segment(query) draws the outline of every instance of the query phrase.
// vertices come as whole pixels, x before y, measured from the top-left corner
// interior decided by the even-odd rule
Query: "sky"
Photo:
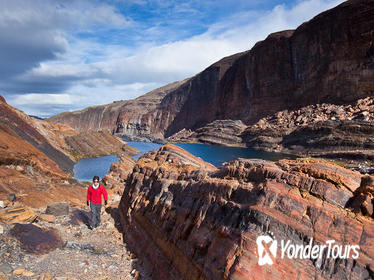
[[[270,33],[288,29],[293,29],[318,14],[343,2],[338,0],[185,0],[49,0],[0,0],[0,95],[4,96],[8,103],[28,114],[43,117],[48,117],[61,112],[77,110],[90,106],[105,104],[120,100],[132,99],[158,87],[193,76],[225,56],[250,49],[256,42],[265,39]]]

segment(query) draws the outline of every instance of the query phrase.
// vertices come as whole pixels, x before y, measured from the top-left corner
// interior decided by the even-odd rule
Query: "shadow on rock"
[[[73,225],[78,225],[85,224],[88,228],[90,225],[90,219],[91,221],[90,215],[91,217],[90,211],[88,211],[80,209],[74,209],[71,214],[70,219],[70,223]]]
[[[39,255],[48,253],[56,249],[56,248],[60,248],[64,245],[59,233],[56,229],[50,228],[41,228],[32,224],[16,224],[11,230],[11,234],[19,240],[21,244],[21,248],[27,252]]]
[[[120,222],[120,218],[119,209],[116,207],[110,207],[110,206],[105,209],[105,210],[106,213],[110,214],[111,218],[114,220],[114,224],[117,230],[122,233],[123,231],[123,230],[122,226]]]

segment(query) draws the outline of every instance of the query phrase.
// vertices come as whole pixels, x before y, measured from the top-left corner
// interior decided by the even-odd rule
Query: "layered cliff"
[[[295,110],[313,104],[328,103],[338,105],[351,103],[368,96],[373,96],[374,88],[372,81],[374,77],[374,0],[363,1],[351,0],[321,14],[294,30],[283,31],[269,35],[264,41],[259,42],[249,51],[225,58],[214,64],[192,78],[180,83],[169,84],[166,89],[161,88],[132,101],[122,101],[110,105],[88,108],[82,111],[61,114],[50,120],[66,123],[77,129],[107,129],[112,132],[127,135],[153,135],[157,137],[167,137],[183,129],[198,129],[216,120],[239,120],[248,125],[252,125],[262,118],[282,110]]]
[[[360,174],[323,161],[304,159],[294,161],[284,160],[274,163],[261,160],[238,160],[227,163],[223,168],[217,169],[174,146],[168,145],[155,152],[148,153],[139,160],[129,176],[119,208],[126,242],[135,250],[152,272],[152,279],[370,279],[374,274],[374,262],[373,177],[365,177]],[[300,246],[318,246],[334,241],[334,246],[360,246],[357,254],[341,252],[341,257],[335,258],[325,247],[318,256],[311,258],[299,258],[281,257],[280,248],[281,240]],[[264,235],[272,236],[272,240],[278,240],[278,254],[273,257],[274,264],[259,265],[260,248],[257,244],[257,238]]]
[[[21,200],[22,204],[36,206],[45,205],[52,202],[64,200],[77,203],[81,203],[85,196],[85,190],[72,176],[71,171],[76,160],[82,157],[96,156],[114,153],[124,157],[134,154],[135,150],[127,146],[124,142],[112,135],[105,132],[94,132],[90,133],[80,132],[65,125],[55,124],[30,117],[9,105],[1,96],[0,101],[0,200],[6,199],[8,195],[13,193]]]
[[[49,120],[55,123],[62,123],[83,131],[97,131],[102,130],[129,138],[137,136],[152,140],[156,138],[163,138],[163,133],[175,116],[182,101],[178,98],[167,97],[168,102],[161,102],[168,94],[183,85],[186,81],[176,82],[157,89],[150,92],[133,100],[117,101],[107,105],[89,107],[81,111],[67,112],[51,117]]]

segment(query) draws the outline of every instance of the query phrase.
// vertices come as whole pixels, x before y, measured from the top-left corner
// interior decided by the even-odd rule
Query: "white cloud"
[[[341,0],[313,0],[299,1],[295,6],[278,5],[271,10],[260,13],[254,10],[237,13],[213,24],[204,33],[182,40],[159,44],[154,38],[167,34],[161,24],[148,29],[137,37],[142,44],[136,48],[118,44],[103,43],[92,38],[84,38],[75,34],[75,30],[94,33],[98,29],[106,27],[118,28],[136,26],[137,23],[119,14],[113,6],[89,1],[72,1],[65,7],[58,2],[50,1],[53,5],[43,6],[44,1],[33,1],[33,8],[30,1],[5,1],[11,7],[9,12],[0,9],[0,31],[4,23],[18,22],[24,25],[37,24],[36,34],[41,42],[34,41],[40,49],[44,41],[49,39],[48,55],[42,56],[28,65],[33,67],[24,67],[27,71],[17,77],[17,86],[27,86],[32,92],[36,92],[37,88],[42,88],[40,92],[60,94],[50,95],[51,104],[66,105],[72,104],[72,108],[82,108],[87,106],[108,103],[117,100],[133,98],[164,84],[177,80],[181,80],[193,75],[225,56],[249,49],[258,41],[264,39],[270,33],[287,29],[293,29],[303,22],[310,19],[317,14],[342,2]],[[24,95],[13,98],[9,103],[16,106],[26,106],[28,100],[32,105],[45,105],[41,94]],[[15,4],[26,5],[26,9],[14,8]],[[22,34],[33,31],[25,27]],[[155,34],[147,40],[150,31]],[[180,8],[184,11],[189,10],[188,6]],[[44,61],[54,57],[55,61]],[[28,45],[32,39],[26,39]],[[138,4],[146,4],[142,0]],[[58,109],[54,108],[49,113]]]
[[[69,105],[74,103],[74,99],[76,99],[77,98],[68,94],[45,94],[29,93],[31,94],[15,95],[14,95],[11,102],[17,106],[32,105]]]
[[[0,62],[0,85],[12,82],[16,79],[18,75],[33,68],[37,68],[41,62],[59,59],[65,52],[69,57],[72,49],[69,45],[69,41],[77,31],[81,32],[94,29],[96,30],[118,27],[122,28],[130,25],[132,21],[127,19],[121,14],[116,11],[114,7],[98,2],[85,0],[69,1],[64,2],[56,0],[43,1],[41,0],[0,0]],[[7,86],[3,86],[6,91]]]
[[[151,47],[145,50],[141,50],[133,56],[122,58],[111,58],[109,55],[108,59],[101,62],[90,64],[92,68],[97,70],[96,73],[104,74],[107,78],[117,82],[127,83],[134,82],[148,82],[165,83],[183,79],[199,72],[211,64],[225,56],[246,50],[253,46],[257,41],[265,39],[268,34],[274,32],[282,30],[295,28],[304,21],[309,19],[320,12],[334,6],[342,1],[311,0],[302,2],[290,9],[283,5],[277,6],[272,10],[262,16],[252,11],[235,15],[227,22],[219,22],[213,25],[203,34],[184,40]],[[80,69],[84,69],[81,64]]]

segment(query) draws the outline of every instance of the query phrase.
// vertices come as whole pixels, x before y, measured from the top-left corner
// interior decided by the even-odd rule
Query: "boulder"
[[[47,206],[45,214],[49,214],[56,216],[60,216],[67,215],[69,214],[69,204],[65,202],[60,202],[62,203],[57,203],[50,205]]]
[[[17,199],[15,194],[13,193],[12,193],[8,195],[7,199],[12,202],[15,202],[16,200]]]
[[[21,207],[13,207],[2,209],[0,209],[0,221],[7,224],[20,223],[28,223],[32,222],[37,218],[37,214],[28,208],[20,206]]]

